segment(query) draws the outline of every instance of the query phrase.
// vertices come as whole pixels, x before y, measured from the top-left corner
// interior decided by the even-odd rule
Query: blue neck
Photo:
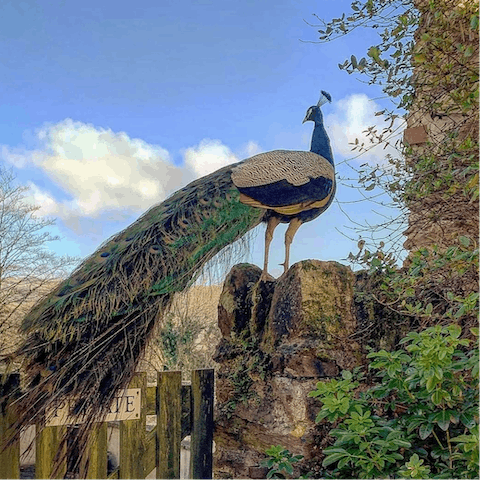
[[[333,165],[334,165],[334,160],[329,138],[323,124],[323,117],[319,107],[317,113],[315,117],[315,125],[312,136],[311,147],[310,151],[317,154],[321,155]]]

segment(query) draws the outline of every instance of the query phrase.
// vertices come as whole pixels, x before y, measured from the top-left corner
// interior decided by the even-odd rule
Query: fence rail
[[[180,478],[180,462],[181,440],[191,434],[190,478],[212,478],[213,458],[213,430],[214,372],[210,369],[193,370],[191,384],[183,386],[180,371],[158,372],[157,386],[147,386],[146,373],[137,373],[128,387],[141,390],[141,409],[139,418],[119,421],[119,466],[107,476],[108,439],[107,422],[96,424],[90,436],[85,456],[80,463],[79,478],[144,478],[155,469],[155,478]],[[0,405],[0,478],[20,478],[20,435],[16,436],[13,442],[6,448],[1,447],[10,436],[11,428],[17,418],[8,394],[19,388],[20,374],[1,375],[0,396],[9,400]],[[53,461],[59,450],[62,438],[68,426],[45,426],[35,438],[35,478],[64,478],[67,471],[68,453],[59,469],[53,469]],[[156,426],[151,432],[147,431],[146,415],[156,415]]]

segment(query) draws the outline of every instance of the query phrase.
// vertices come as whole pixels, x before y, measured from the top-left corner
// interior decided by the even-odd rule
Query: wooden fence
[[[128,387],[141,390],[141,412],[138,419],[123,420],[119,422],[119,466],[107,476],[107,449],[108,443],[107,422],[97,424],[92,432],[87,449],[88,462],[81,462],[79,478],[144,478],[156,468],[156,478],[180,478],[180,458],[181,440],[191,434],[190,451],[190,478],[212,478],[213,458],[213,431],[214,371],[210,369],[193,370],[191,384],[182,386],[181,371],[158,372],[157,386],[147,387],[146,373],[137,373]],[[59,469],[53,470],[53,460],[58,451],[61,439],[67,426],[46,426],[35,439],[35,478],[64,478],[67,471],[67,458]],[[20,478],[20,436],[6,449],[0,450],[0,478]],[[15,421],[15,410],[7,402],[0,406],[0,446],[9,434],[9,428]],[[1,378],[1,390],[8,394],[20,385],[20,374],[12,374]],[[156,427],[147,433],[146,415],[156,415]]]

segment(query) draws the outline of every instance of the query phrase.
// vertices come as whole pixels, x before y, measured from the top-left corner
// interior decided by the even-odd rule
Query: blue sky
[[[333,102],[323,108],[326,126],[331,138],[339,176],[352,176],[352,166],[383,161],[385,151],[376,150],[356,160],[347,143],[362,135],[362,130],[383,118],[373,116],[386,103],[379,90],[338,69],[337,65],[353,54],[360,58],[377,39],[376,34],[363,30],[329,44],[316,44],[318,29],[307,24],[317,22],[313,14],[329,19],[349,10],[349,0],[300,1],[205,1],[101,0],[65,1],[3,0],[0,21],[0,166],[13,169],[19,183],[30,186],[30,200],[42,206],[40,213],[57,218],[53,231],[63,238],[50,246],[58,252],[83,257],[93,252],[100,243],[135,220],[144,211],[192,179],[256,153],[276,149],[308,150],[313,124],[302,122],[307,108],[317,102],[321,88],[332,94]],[[348,217],[360,223],[376,222],[371,202],[351,203],[360,197],[356,191],[339,184],[336,202],[318,219],[300,227],[291,250],[291,263],[307,258],[342,261],[356,246],[356,235]],[[283,230],[279,226],[271,247],[270,272],[278,276],[283,258]],[[262,265],[264,226],[260,229],[247,260]]]

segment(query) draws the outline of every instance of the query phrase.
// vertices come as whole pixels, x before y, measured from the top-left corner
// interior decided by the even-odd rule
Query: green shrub
[[[374,478],[381,477],[432,478],[479,478],[478,419],[478,346],[469,349],[470,340],[460,338],[461,328],[457,325],[431,327],[419,333],[411,332],[399,343],[405,345],[405,350],[371,352],[369,370],[374,373],[373,384],[365,387],[365,377],[358,368],[354,373],[343,371],[341,380],[334,379],[318,383],[316,389],[308,394],[323,402],[316,420],[333,423],[334,427],[329,434],[335,438],[334,445],[325,449],[324,467],[334,478]],[[478,337],[478,327],[471,332]]]
[[[290,451],[279,445],[275,446],[272,446],[264,452],[270,457],[263,461],[263,465],[268,467],[269,471],[266,478],[290,478],[293,473],[293,465],[301,460],[304,456],[300,455],[292,455]]]

